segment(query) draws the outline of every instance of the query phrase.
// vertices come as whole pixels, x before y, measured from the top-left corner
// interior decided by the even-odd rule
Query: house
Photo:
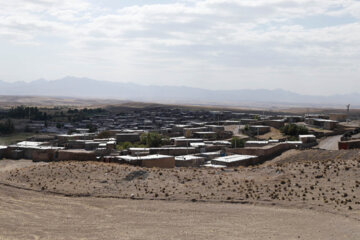
[[[5,158],[5,154],[7,150],[7,146],[1,146],[0,144],[0,158],[1,160],[4,156]]]
[[[254,160],[258,163],[260,163],[266,161],[273,158],[290,149],[295,148],[299,145],[280,142],[281,143],[266,144],[268,145],[262,146],[253,147],[235,148],[227,148],[226,151],[227,154],[232,154],[249,155],[253,155],[258,157],[258,159]]]
[[[132,156],[145,156],[150,154],[150,148],[137,148],[133,147],[135,148],[129,148],[129,151]]]
[[[354,139],[352,140],[344,141],[340,141],[338,144],[338,146],[339,150],[356,149],[360,148],[360,139]]]
[[[205,162],[205,158],[203,157],[192,155],[182,155],[184,156],[179,156],[175,157],[175,166],[178,167],[199,167],[199,166],[204,164]]]
[[[117,143],[128,142],[133,142],[131,143],[138,142],[140,141],[140,134],[138,133],[120,133],[116,134],[116,137]]]
[[[306,124],[316,126],[327,130],[331,130],[335,129],[338,125],[338,122],[333,120],[318,118],[307,118],[305,121]]]
[[[74,161],[95,161],[96,159],[96,155],[94,151],[88,151],[80,149],[72,150],[60,150],[56,151],[54,160],[57,161],[69,161],[67,160]]]
[[[251,125],[250,127],[249,125],[249,130],[255,135],[262,135],[268,133],[270,131],[270,127],[269,126],[259,125]]]
[[[224,165],[228,167],[247,166],[254,164],[256,159],[257,159],[257,156],[249,155],[240,155],[234,154],[236,155],[232,155],[223,157],[219,157],[212,160],[211,161],[212,164],[217,165]]]
[[[176,156],[185,155],[194,154],[199,152],[199,149],[192,147],[162,147],[158,148],[150,148],[150,154],[159,154]]]
[[[299,135],[299,139],[303,144],[307,144],[316,143],[316,136],[311,134],[307,135]]]
[[[259,147],[264,146],[269,144],[269,141],[265,141],[265,140],[263,141],[246,141],[245,143],[245,147]]]
[[[204,157],[206,161],[209,161],[216,158],[221,156],[221,154],[222,156],[221,151],[216,151],[214,152],[205,152],[197,154],[195,155],[197,156]]]
[[[346,122],[347,118],[347,114],[343,113],[330,113],[329,115],[329,119],[335,121],[342,122]]]
[[[279,129],[285,125],[285,119],[274,119],[272,120],[267,120],[263,121],[263,124]]]
[[[50,147],[45,146],[43,147],[39,147],[32,151],[32,157],[31,159],[35,162],[49,162],[57,160],[55,158],[58,150],[62,150],[64,148]]]
[[[119,163],[125,163],[137,166],[152,168],[152,167],[163,168],[171,168],[175,167],[175,159],[173,156],[165,155],[156,154],[152,155],[142,156],[137,157],[133,156],[118,156]]]
[[[217,136],[216,132],[210,131],[206,131],[204,132],[194,132],[194,134],[193,134],[195,138],[199,138],[211,140],[215,140]]]
[[[203,139],[199,138],[175,138],[174,141],[174,145],[178,147],[183,147],[190,146],[191,143],[199,143],[203,142]]]
[[[214,132],[218,133],[219,132],[225,131],[225,127],[221,125],[206,125],[206,128],[211,131]]]
[[[196,127],[192,128],[184,128],[183,131],[183,135],[188,138],[190,138],[194,136],[194,132],[205,131],[209,130],[208,129],[207,127]]]

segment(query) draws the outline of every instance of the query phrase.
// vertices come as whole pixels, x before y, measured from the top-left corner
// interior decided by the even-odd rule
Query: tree
[[[308,134],[308,130],[305,126],[301,126],[294,124],[288,124],[284,126],[283,126],[280,130],[283,134],[291,136],[297,136],[303,134]]]
[[[243,148],[245,145],[245,141],[244,139],[240,139],[239,137],[234,136],[231,140],[232,149],[233,148]]]
[[[104,131],[100,132],[97,136],[99,138],[108,138],[112,137],[112,133],[109,131]]]
[[[162,143],[162,136],[160,134],[156,133],[145,133],[140,136],[140,143],[145,145],[149,147],[160,147]]]
[[[0,133],[3,134],[10,134],[14,132],[15,130],[15,128],[13,122],[12,123],[11,119],[7,119],[4,123],[0,123]]]

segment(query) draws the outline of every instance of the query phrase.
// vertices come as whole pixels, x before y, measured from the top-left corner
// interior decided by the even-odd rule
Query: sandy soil
[[[0,186],[0,239],[12,240],[17,239],[49,239],[53,240],[90,239],[171,239],[194,239],[198,240],[207,239],[244,239],[259,240],[268,239],[285,240],[304,239],[333,240],[344,239],[351,240],[360,239],[360,225],[358,221],[341,216],[307,210],[282,209],[277,207],[266,207],[236,204],[187,202],[178,201],[174,202],[163,201],[108,199],[89,197],[85,198],[56,196],[51,194],[16,189],[12,187]]]
[[[172,201],[215,202],[244,203],[262,205],[274,205],[287,208],[310,209],[342,215],[360,220],[360,159],[358,150],[346,151],[332,151],[314,150],[300,151],[292,150],[271,161],[257,167],[230,169],[195,169],[187,168],[165,169],[148,169],[123,165],[105,163],[85,162],[63,162],[32,166],[4,172],[0,176],[0,183],[11,186],[38,191],[69,196],[85,196],[141,199],[152,200],[158,199]]]

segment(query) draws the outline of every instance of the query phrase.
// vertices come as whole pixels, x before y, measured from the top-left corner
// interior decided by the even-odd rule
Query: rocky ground
[[[196,168],[152,169],[105,163],[87,162],[62,162],[36,165],[4,171],[0,176],[0,183],[4,185],[33,190],[72,196],[108,197],[151,200],[156,199],[174,201],[174,200],[199,202],[226,202],[281,206],[287,208],[311,209],[344,215],[360,220],[360,155],[358,150],[342,151],[309,150],[303,151],[292,150],[271,161],[259,166],[247,168],[213,169]]]

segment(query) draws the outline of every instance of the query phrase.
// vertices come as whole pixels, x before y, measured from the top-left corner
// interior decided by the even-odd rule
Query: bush
[[[280,130],[283,134],[291,136],[297,136],[303,134],[308,134],[308,130],[305,126],[301,126],[294,124],[290,124],[283,126]]]
[[[245,145],[245,140],[243,139],[238,138],[240,137],[233,137],[231,140],[231,144],[232,148],[243,148]]]

